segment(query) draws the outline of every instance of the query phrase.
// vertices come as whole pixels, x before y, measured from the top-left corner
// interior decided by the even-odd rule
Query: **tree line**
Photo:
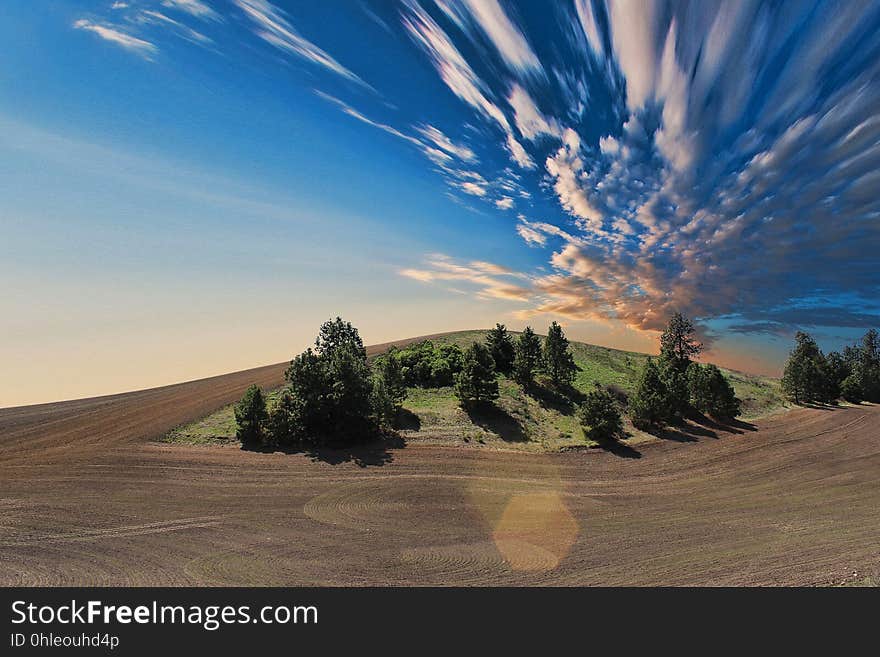
[[[498,376],[506,376],[519,384],[529,394],[540,384],[568,394],[579,369],[561,325],[553,321],[543,341],[529,326],[515,338],[502,323],[489,331],[484,341],[476,341],[467,347],[426,341],[403,348],[393,347],[370,364],[356,327],[338,317],[321,325],[315,345],[293,359],[285,373],[286,385],[271,405],[257,386],[251,386],[234,409],[238,437],[244,444],[276,446],[316,445],[367,441],[393,428],[410,386],[432,388],[452,385],[462,407],[471,411],[495,402],[499,395]],[[693,362],[703,347],[695,340],[693,323],[676,312],[661,337],[661,352],[656,362],[648,357],[632,397],[598,385],[584,397],[576,412],[586,433],[596,439],[612,439],[623,434],[623,409],[628,412],[634,425],[653,429],[678,420],[692,410],[722,418],[736,417],[741,405],[729,383],[717,367]]]
[[[795,336],[795,345],[785,365],[782,381],[783,392],[795,403],[836,403],[840,398],[852,403],[867,402],[880,403],[880,335],[876,329],[869,329],[859,343],[847,346],[840,352],[832,351],[825,355],[807,332],[798,331]]]

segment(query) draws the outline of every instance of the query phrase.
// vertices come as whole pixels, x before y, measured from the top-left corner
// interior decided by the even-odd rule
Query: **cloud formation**
[[[151,42],[131,35],[118,26],[110,24],[96,22],[86,19],[79,19],[72,24],[75,29],[90,31],[103,39],[149,60],[158,52],[157,46]]]

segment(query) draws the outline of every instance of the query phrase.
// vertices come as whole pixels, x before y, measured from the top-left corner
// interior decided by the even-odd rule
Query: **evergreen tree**
[[[700,412],[717,418],[732,419],[740,413],[741,402],[736,396],[733,388],[717,366],[711,364],[703,366],[693,362],[688,369],[688,388],[691,405]]]
[[[664,425],[672,418],[668,400],[668,392],[657,367],[652,358],[648,358],[638,381],[635,392],[631,398],[629,404],[631,417],[634,424],[640,427],[655,427]]]
[[[661,356],[658,367],[659,375],[664,385],[666,392],[667,407],[670,415],[670,419],[681,420],[691,408],[687,374],[679,370],[675,361],[666,359]]]
[[[372,418],[372,379],[363,344],[357,330],[349,323],[337,317],[321,326],[314,350],[308,349],[293,360],[285,373],[291,394],[297,399],[299,411],[297,419],[301,435],[312,441],[339,440],[352,441],[365,440],[375,434]]]
[[[621,414],[615,398],[609,391],[603,389],[597,385],[595,389],[589,392],[578,410],[578,419],[585,433],[595,440],[607,440],[615,438],[622,433],[623,429]]]
[[[499,395],[499,391],[494,362],[488,348],[482,343],[476,342],[465,350],[462,367],[456,378],[456,394],[462,405],[466,407],[470,407],[481,403],[495,400]]]
[[[679,312],[675,312],[661,336],[661,359],[676,368],[683,376],[693,358],[698,356],[702,350],[702,345],[695,338],[695,329],[693,323]]]
[[[863,337],[859,352],[858,364],[856,370],[863,400],[874,403],[880,402],[880,335],[876,329],[870,329]]]
[[[494,360],[496,369],[499,373],[509,374],[512,369],[515,356],[515,346],[512,337],[503,324],[498,323],[495,328],[488,333],[486,340],[487,347]]]
[[[858,376],[855,374],[850,374],[841,382],[840,389],[841,396],[847,401],[853,403],[860,403],[864,398]]]
[[[252,445],[259,444],[263,439],[265,434],[264,430],[267,418],[266,402],[261,390],[257,385],[253,384],[245,392],[242,398],[234,407],[234,415],[237,427],[236,436],[242,443]]]
[[[567,340],[560,325],[554,321],[551,325],[544,343],[543,358],[544,367],[554,386],[558,387],[571,384],[578,369],[576,365]]]
[[[796,403],[819,401],[827,401],[827,387],[825,379],[827,375],[827,368],[824,357],[814,339],[807,333],[799,331],[795,335],[796,344],[790,355],[785,367],[782,380],[783,391]]]
[[[514,379],[523,386],[533,385],[535,373],[540,369],[541,361],[541,344],[540,339],[528,325],[520,335],[515,346],[515,355],[513,367]]]

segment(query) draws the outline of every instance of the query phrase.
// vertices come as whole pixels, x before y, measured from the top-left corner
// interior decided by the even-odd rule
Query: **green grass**
[[[432,444],[454,444],[534,451],[555,451],[592,445],[577,422],[574,403],[541,386],[530,395],[507,377],[499,377],[500,396],[493,408],[467,412],[460,407],[452,387],[433,389],[410,388],[404,404],[400,434],[407,440]],[[591,390],[596,383],[616,386],[628,393],[632,392],[647,355],[573,342],[571,348],[579,370],[573,386],[580,394]],[[743,403],[743,418],[747,419],[769,414],[785,405],[777,379],[724,370]],[[235,441],[235,424],[232,404],[201,420],[174,430],[165,437],[164,441],[194,445],[225,444]],[[435,338],[434,343],[451,343],[464,347],[485,337],[486,331],[464,331]],[[637,443],[650,438],[627,423],[631,443]]]

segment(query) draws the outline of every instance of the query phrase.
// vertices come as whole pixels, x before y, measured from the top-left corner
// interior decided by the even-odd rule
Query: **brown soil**
[[[653,444],[555,454],[528,454],[465,448],[376,446],[368,449],[305,454],[257,453],[230,447],[189,447],[149,442],[165,432],[234,400],[251,381],[269,388],[281,382],[281,365],[137,393],[0,410],[0,579],[3,585],[365,585],[376,584],[553,585],[611,584],[652,585],[826,584],[877,579],[880,565],[880,406],[798,410],[749,425],[670,433]]]

